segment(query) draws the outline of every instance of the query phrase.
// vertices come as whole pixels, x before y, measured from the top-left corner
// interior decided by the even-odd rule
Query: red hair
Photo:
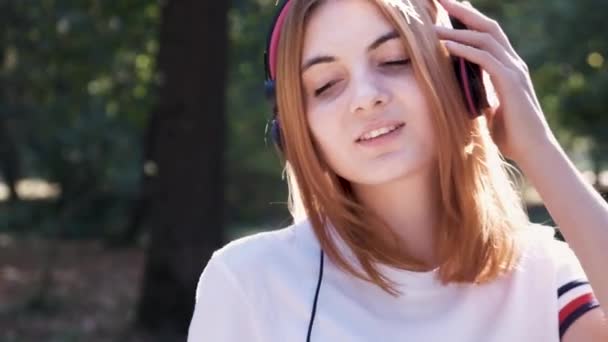
[[[410,55],[417,80],[423,91],[433,113],[433,127],[436,132],[438,153],[436,173],[440,192],[440,223],[434,245],[439,254],[439,276],[443,282],[487,282],[514,268],[521,252],[515,233],[529,224],[521,198],[509,176],[512,167],[503,159],[489,134],[485,118],[469,119],[466,105],[460,92],[447,51],[440,43],[432,28],[437,19],[437,8],[432,0],[410,0],[419,12],[423,25],[415,22],[408,23],[400,10],[380,0],[374,0],[375,5],[400,34]],[[375,264],[380,263],[409,270],[426,270],[431,267],[396,246],[397,236],[382,219],[356,200],[351,191],[349,182],[337,175],[321,158],[308,127],[300,73],[305,27],[308,18],[324,0],[290,0],[290,7],[281,30],[278,45],[276,72],[278,113],[281,126],[290,195],[290,209],[295,221],[309,219],[322,248],[330,259],[343,270],[357,277],[374,283],[393,295],[398,293],[390,280],[379,272]],[[330,230],[330,225],[353,252],[364,272],[359,271],[340,253]]]

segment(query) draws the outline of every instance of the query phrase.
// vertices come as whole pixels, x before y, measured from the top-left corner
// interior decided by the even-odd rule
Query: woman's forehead
[[[304,60],[320,53],[328,53],[332,50],[357,46],[366,47],[379,36],[394,30],[392,25],[372,1],[366,0],[336,0],[325,2],[314,10],[307,22],[304,40]]]

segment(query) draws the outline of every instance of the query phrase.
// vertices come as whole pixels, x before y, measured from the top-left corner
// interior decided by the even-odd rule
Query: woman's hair
[[[411,59],[416,79],[424,94],[434,115],[432,121],[436,139],[437,153],[436,174],[440,196],[439,210],[440,222],[434,243],[439,259],[439,278],[443,283],[458,282],[487,282],[514,268],[521,253],[516,232],[529,224],[519,195],[508,173],[512,168],[501,156],[488,131],[485,118],[470,119],[447,51],[440,43],[433,29],[439,11],[432,0],[411,0],[406,2],[414,5],[423,24],[413,21],[408,24],[406,16],[391,0],[371,0],[400,34]],[[314,142],[308,125],[300,73],[305,27],[310,16],[324,0],[290,0],[290,8],[282,28],[278,47],[276,96],[284,146],[285,166],[290,195],[289,208],[295,222],[308,218],[322,248],[331,260],[343,270],[361,279],[372,282],[391,294],[396,295],[395,283],[379,271],[375,262],[404,269],[426,270],[430,267],[396,246],[397,236],[379,216],[357,201],[348,181],[337,175],[328,165]],[[330,230],[334,231],[350,248],[364,272],[360,271],[341,254]]]

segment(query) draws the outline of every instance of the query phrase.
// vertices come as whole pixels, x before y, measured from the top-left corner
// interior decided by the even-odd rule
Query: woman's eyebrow
[[[384,43],[390,40],[395,39],[400,37],[398,32],[394,30],[384,34],[375,40],[367,49],[368,53],[369,52],[377,48]]]
[[[374,42],[370,44],[367,50],[369,52],[377,48],[384,43],[390,40],[395,39],[400,37],[397,31],[393,30],[378,37]],[[316,56],[309,59],[304,63],[301,69],[302,73],[314,65],[322,63],[330,63],[335,61],[336,57],[324,55],[326,56]]]
[[[329,56],[317,56],[312,58],[311,58],[304,63],[301,69],[302,74],[303,73],[308,69],[314,65],[322,63],[330,63],[336,61],[335,57]]]

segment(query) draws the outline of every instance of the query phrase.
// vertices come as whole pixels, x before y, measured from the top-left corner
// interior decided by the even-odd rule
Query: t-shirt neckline
[[[438,277],[439,267],[433,269],[428,271],[415,271],[402,269],[382,263],[376,263],[379,271],[397,284],[395,289],[402,292],[410,291],[423,292],[430,292],[442,289],[449,285],[443,285]],[[363,271],[363,270],[351,249],[346,243],[335,231],[331,230],[331,233],[338,248],[344,257],[354,265],[358,270]],[[307,238],[312,240],[316,249],[321,247],[311,224],[308,221],[300,227],[305,231]],[[331,262],[327,257],[324,262]]]

